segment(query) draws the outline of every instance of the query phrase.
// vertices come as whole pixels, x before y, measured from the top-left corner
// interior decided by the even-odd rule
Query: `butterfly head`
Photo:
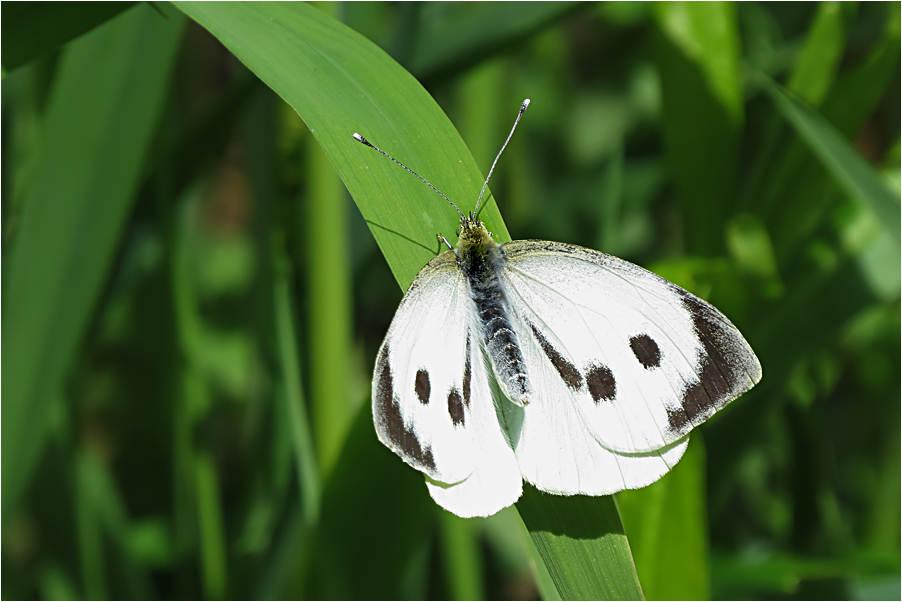
[[[458,254],[465,251],[478,251],[483,250],[496,243],[493,241],[492,236],[483,223],[472,214],[470,214],[461,218],[457,233],[458,238],[457,247]]]

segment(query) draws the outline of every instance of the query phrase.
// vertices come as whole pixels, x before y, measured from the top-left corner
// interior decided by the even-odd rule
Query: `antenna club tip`
[[[354,134],[353,132],[353,138],[356,140],[360,142],[365,142],[365,140],[360,134],[355,132]]]
[[[521,110],[526,110],[530,104],[531,100],[528,98],[524,100],[521,106]]]

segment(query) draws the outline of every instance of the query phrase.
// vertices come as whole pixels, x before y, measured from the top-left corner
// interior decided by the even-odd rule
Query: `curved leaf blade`
[[[2,65],[4,71],[8,72],[39,57],[80,36],[133,6],[136,2],[23,2],[21,3],[8,3],[2,7],[2,15],[6,24],[3,28],[2,53],[3,58]]]
[[[456,211],[412,176],[351,137],[356,131],[433,183],[465,211],[473,207],[484,179],[465,145],[445,114],[416,80],[384,52],[357,33],[305,3],[233,3],[218,5],[178,1],[176,5],[218,37],[233,53],[298,112],[325,151],[356,202],[401,286],[405,288],[438,249],[435,233],[453,233],[459,220]],[[509,239],[496,207],[490,203],[480,215],[500,240]]]
[[[558,592],[564,600],[640,600],[644,598],[632,558],[629,544],[612,496],[592,497],[582,496],[562,497],[542,493],[530,485],[524,483],[524,492],[516,506],[537,548],[545,561]]]
[[[759,78],[775,106],[827,169],[850,196],[863,202],[880,220],[898,246],[900,242],[900,224],[902,213],[899,202],[884,184],[876,171],[827,120],[794,98],[770,78],[760,74]]]
[[[234,3],[218,5],[179,1],[176,5],[219,38],[233,53],[298,112],[321,145],[354,198],[400,284],[405,288],[438,248],[434,235],[457,227],[458,214],[417,179],[353,140],[351,133],[358,132],[431,181],[467,211],[475,201],[483,179],[463,141],[439,107],[415,79],[370,41],[304,3]],[[548,497],[533,491],[536,501],[526,494],[519,506],[544,558],[565,597],[630,599],[642,597],[629,549],[612,498]],[[509,239],[495,204],[488,204],[480,216],[501,242]]]
[[[161,112],[184,21],[178,13],[170,22],[146,6],[134,9],[74,42],[63,55],[50,100],[42,145],[13,244],[4,301],[4,350],[11,350],[4,365],[3,433],[3,517],[13,507],[39,452],[53,397],[59,394],[103,286],[137,190],[158,118]]]

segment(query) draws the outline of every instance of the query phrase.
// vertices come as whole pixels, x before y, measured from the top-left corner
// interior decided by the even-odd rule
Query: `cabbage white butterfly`
[[[405,294],[378,353],[372,383],[372,409],[378,438],[412,467],[424,473],[429,493],[440,506],[461,517],[488,516],[514,503],[521,495],[523,478],[542,491],[563,495],[603,495],[652,484],[672,468],[687,448],[689,431],[761,380],[760,362],[741,334],[718,309],[667,280],[619,258],[572,244],[522,239],[498,245],[476,215],[491,174],[529,103],[527,99],[491,168],[473,212],[467,215],[433,185],[355,132],[354,138],[398,163],[443,196],[460,214],[457,245],[439,254],[424,266]]]

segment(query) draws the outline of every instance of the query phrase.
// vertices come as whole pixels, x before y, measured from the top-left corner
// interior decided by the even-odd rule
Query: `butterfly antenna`
[[[530,104],[530,99],[525,99],[521,105],[518,115],[512,128],[507,138],[495,159],[490,169],[487,177],[481,191],[472,215],[476,215],[489,181],[496,165],[501,155],[510,141],[522,116]]]
[[[460,215],[462,219],[465,218],[463,213],[453,201],[424,178],[414,171],[381,149],[371,143],[358,133],[354,133],[353,136],[355,140],[373,149],[382,154],[415,176],[440,195],[451,204]]]

